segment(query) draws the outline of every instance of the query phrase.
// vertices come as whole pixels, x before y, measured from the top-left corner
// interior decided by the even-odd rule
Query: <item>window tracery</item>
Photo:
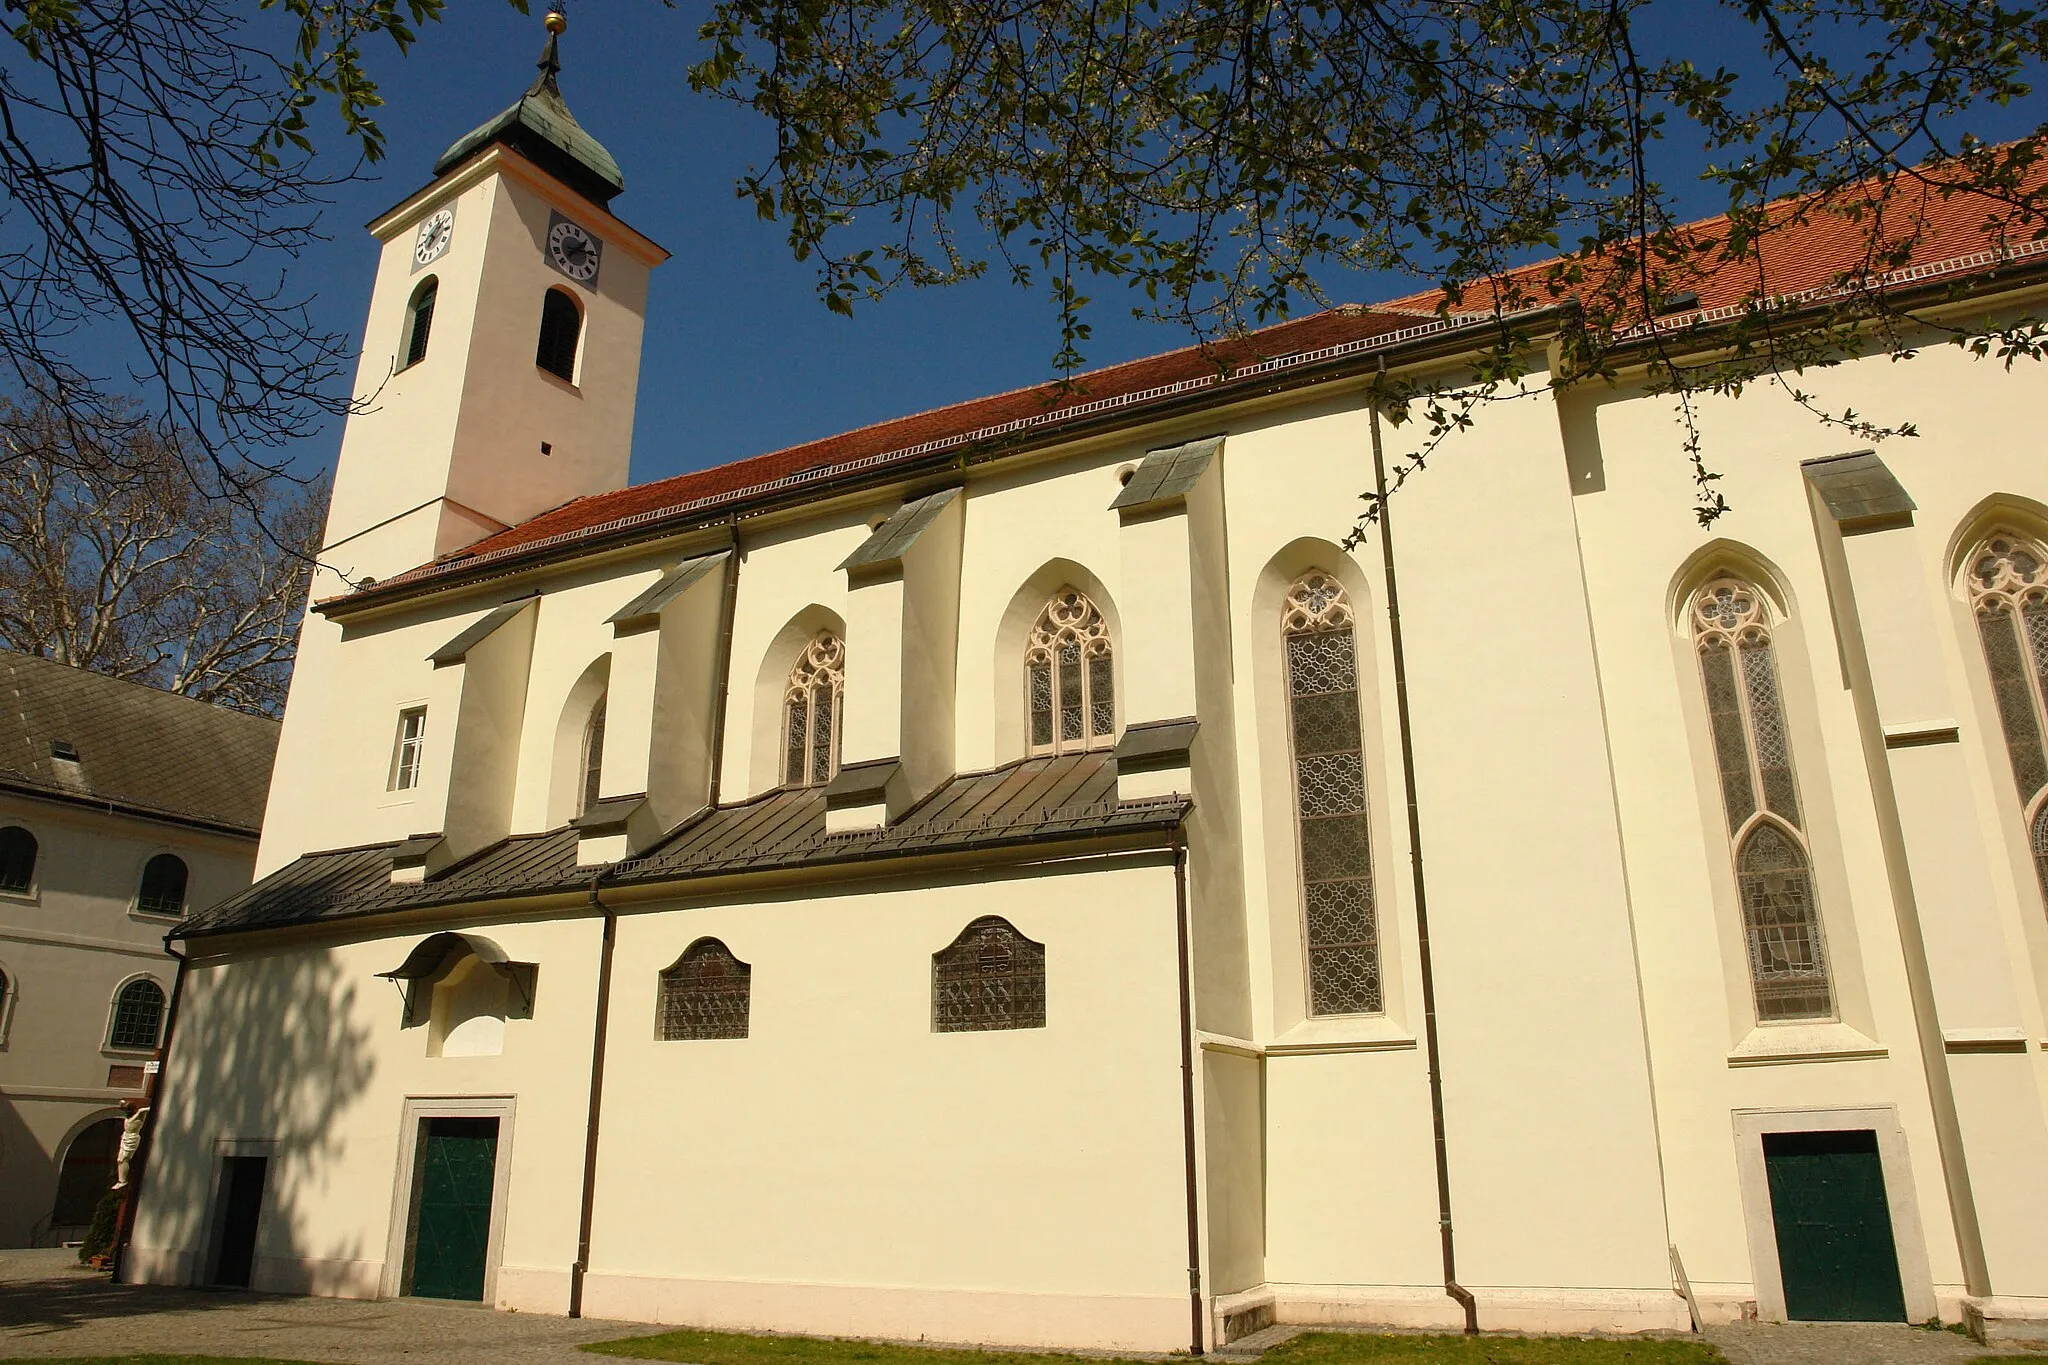
[[[1832,1018],[1835,1008],[1773,648],[1771,621],[1763,595],[1749,582],[1725,576],[1703,586],[1692,598],[1690,615],[1738,883],[1753,998],[1760,1022]]]
[[[1046,987],[1044,945],[1028,938],[1000,916],[983,916],[969,923],[951,944],[933,955],[933,1026],[935,1031],[985,1031],[1044,1027],[1046,1022]]]
[[[1025,667],[1030,754],[1068,753],[1109,746],[1114,742],[1115,716],[1113,649],[1107,624],[1096,605],[1078,590],[1068,586],[1058,591],[1042,611],[1026,640]]]
[[[840,715],[844,684],[844,642],[829,632],[821,632],[807,645],[791,671],[784,702],[784,783],[789,786],[824,785],[836,774],[839,764]]]
[[[739,961],[720,940],[706,937],[692,944],[660,977],[660,1013],[657,1038],[665,1041],[748,1037],[752,965]]]
[[[1289,726],[1310,1015],[1378,1013],[1384,1009],[1372,872],[1353,610],[1340,583],[1318,570],[1297,581],[1283,603],[1281,623],[1286,656]]]
[[[1970,596],[2023,816],[2028,818],[2030,849],[2044,896],[2048,897],[2048,764],[2043,738],[2048,732],[2048,549],[2006,529],[1986,537],[1968,569]]]

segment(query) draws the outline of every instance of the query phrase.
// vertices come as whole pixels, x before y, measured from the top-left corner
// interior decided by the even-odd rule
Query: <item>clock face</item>
[[[547,254],[550,264],[562,274],[580,283],[593,285],[599,272],[602,244],[581,226],[557,214],[552,220],[547,237]]]
[[[436,260],[447,251],[452,241],[454,215],[452,208],[442,208],[421,224],[417,234],[414,252],[414,270],[418,269]]]

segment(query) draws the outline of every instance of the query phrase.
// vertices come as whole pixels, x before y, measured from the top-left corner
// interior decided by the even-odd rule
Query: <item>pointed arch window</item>
[[[1973,609],[2023,815],[2028,820],[2030,848],[2044,895],[2048,898],[2048,751],[2044,751],[2044,735],[2048,735],[2048,550],[2037,542],[2003,529],[1987,537],[1970,563],[1969,585]]]
[[[1379,1013],[1384,1009],[1371,861],[1353,613],[1343,587],[1327,573],[1311,572],[1295,584],[1285,599],[1282,620],[1288,689],[1289,727],[1310,1015]]]
[[[0,827],[0,892],[26,894],[33,888],[39,848],[37,840],[31,832],[20,826]]]
[[[575,382],[576,359],[582,319],[581,309],[567,290],[551,287],[545,294],[536,358],[537,366],[568,382]]]
[[[1025,658],[1030,753],[1034,755],[1063,753],[1110,747],[1115,741],[1114,667],[1109,629],[1099,609],[1079,590],[1067,586],[1056,593],[1043,610],[1028,637]]]
[[[144,868],[138,890],[136,908],[140,913],[173,916],[180,915],[184,912],[188,878],[187,864],[173,853],[159,853],[149,859]]]
[[[793,667],[785,693],[783,781],[788,786],[825,785],[838,771],[840,715],[844,683],[844,642],[829,632],[822,632],[809,643]]]
[[[1723,577],[1704,585],[1691,600],[1691,620],[1736,871],[1755,1009],[1761,1022],[1833,1018],[1835,1006],[1773,649],[1772,625],[1763,594],[1742,579]]]
[[[139,978],[123,986],[117,995],[108,1041],[110,1048],[146,1050],[158,1047],[165,1004],[163,989],[150,979]]]
[[[937,1032],[986,1031],[1045,1027],[1046,1021],[1046,985],[1044,945],[1028,938],[1000,916],[983,916],[969,923],[950,945],[933,955],[933,1028]]]
[[[747,1037],[750,1011],[751,965],[738,960],[718,938],[703,938],[690,945],[676,962],[660,974],[660,1013],[657,1038],[664,1041]]]
[[[421,362],[427,356],[438,289],[437,278],[430,276],[416,287],[408,304],[405,325],[404,359],[400,369],[408,368]]]
[[[585,726],[581,749],[580,782],[580,809],[587,812],[600,798],[605,735],[607,695],[602,693],[596,699]]]

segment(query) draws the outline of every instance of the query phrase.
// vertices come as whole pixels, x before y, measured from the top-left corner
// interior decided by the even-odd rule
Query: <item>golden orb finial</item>
[[[558,35],[566,29],[567,21],[566,16],[560,9],[551,9],[544,18],[544,26],[549,34]]]

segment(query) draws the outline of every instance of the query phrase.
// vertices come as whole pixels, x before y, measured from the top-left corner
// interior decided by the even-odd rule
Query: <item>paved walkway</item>
[[[103,1274],[77,1269],[73,1251],[0,1251],[0,1359],[152,1354],[262,1356],[356,1365],[593,1365],[594,1357],[574,1349],[580,1343],[659,1331],[646,1325],[492,1311],[476,1306],[404,1300],[368,1302],[111,1284]],[[1705,1335],[1736,1365],[1964,1365],[1989,1353],[1961,1335],[1901,1326],[1743,1324],[1711,1328]],[[1275,1327],[1221,1354],[1229,1361],[1257,1361],[1256,1351],[1296,1334],[1301,1329]]]

